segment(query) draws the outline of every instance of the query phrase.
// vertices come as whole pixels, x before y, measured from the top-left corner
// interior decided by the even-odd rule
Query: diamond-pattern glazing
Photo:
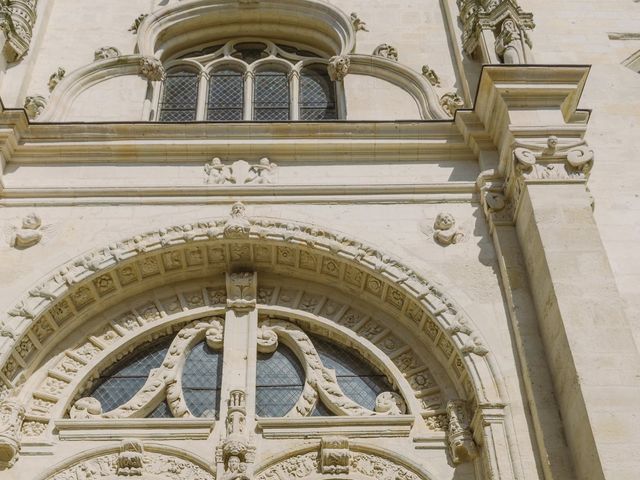
[[[254,119],[261,121],[276,121],[289,120],[289,85],[287,75],[281,72],[261,72],[256,75],[255,81],[254,106]]]
[[[220,71],[214,73],[211,77],[209,84],[207,111],[207,120],[212,121],[241,121],[243,117],[244,82],[241,73],[233,71]]]
[[[198,92],[198,78],[195,73],[185,72],[178,72],[168,74],[164,84],[164,92],[162,101],[160,107],[160,121],[165,122],[183,122],[194,121],[196,118],[196,111]]]
[[[165,400],[158,405],[154,411],[149,414],[146,418],[174,418]]]
[[[126,403],[145,383],[151,370],[160,366],[167,352],[172,338],[165,339],[146,348],[142,348],[127,356],[102,373],[98,379],[97,386],[89,395],[100,401],[104,412],[112,410]]]
[[[281,417],[288,413],[302,394],[305,376],[302,366],[292,351],[281,343],[273,354],[258,354],[257,369],[256,412],[259,416],[268,417]]]
[[[388,382],[385,376],[370,365],[353,349],[349,350],[326,340],[313,336],[312,341],[318,352],[325,367],[335,370],[338,383],[345,394],[351,399],[367,409],[374,410],[376,397],[382,392],[394,390]]]
[[[212,349],[204,342],[200,342],[192,349],[187,358],[182,375],[182,385],[186,403],[195,417],[216,417],[219,410],[220,400],[220,391],[222,371],[222,354]]]
[[[309,69],[302,72],[300,83],[300,119],[309,121],[332,120],[337,119],[337,114],[335,98],[335,89],[334,84],[330,79],[328,74]]]

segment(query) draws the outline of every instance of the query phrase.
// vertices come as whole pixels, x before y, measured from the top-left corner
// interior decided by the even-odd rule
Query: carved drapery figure
[[[463,26],[463,48],[468,55],[478,59],[484,63],[489,63],[493,64],[502,63],[514,64],[533,63],[533,57],[531,51],[532,44],[528,32],[535,28],[532,14],[524,11],[518,4],[516,0],[458,0],[458,5]]]
[[[471,461],[477,456],[477,449],[469,428],[469,422],[464,401],[458,400],[454,400],[447,403],[447,411],[449,424],[448,435],[448,440],[452,458],[454,463],[458,464]]]
[[[524,49],[523,47],[522,36],[514,21],[508,17],[503,23],[500,32],[496,38],[495,48],[498,55],[504,64],[518,64],[525,63]]]
[[[260,159],[257,164],[252,165],[244,160],[238,160],[229,166],[223,164],[220,158],[214,157],[212,161],[204,166],[205,179],[205,183],[217,185],[228,184],[238,185],[257,184],[272,184],[275,180],[275,173],[277,169],[277,165],[265,157]]]
[[[0,405],[0,468],[7,468],[12,466],[18,458],[21,447],[21,437],[20,432],[25,413],[24,407],[14,398],[6,398]]]

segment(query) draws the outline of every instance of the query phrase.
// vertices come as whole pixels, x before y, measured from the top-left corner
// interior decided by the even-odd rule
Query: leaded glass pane
[[[196,111],[198,92],[198,77],[195,73],[187,72],[177,72],[168,74],[164,84],[164,89],[163,98],[160,107],[160,122],[187,122],[196,120]]]
[[[260,121],[276,121],[289,120],[289,85],[287,75],[281,72],[262,72],[257,74],[255,79],[254,110],[254,119]]]
[[[318,352],[325,367],[335,370],[338,383],[345,394],[351,399],[367,409],[374,410],[377,396],[382,392],[394,390],[384,375],[368,364],[356,351],[342,347],[318,337],[312,337],[312,341]]]
[[[122,405],[131,399],[145,383],[151,370],[160,367],[169,347],[171,339],[165,339],[146,348],[141,348],[119,361],[101,374],[98,380],[98,385],[89,396],[96,398],[101,404],[104,412],[110,411]]]
[[[327,73],[312,69],[305,69],[302,74],[300,82],[300,119],[309,121],[332,120],[337,119],[337,114],[335,98],[335,88]]]
[[[216,417],[219,411],[222,368],[222,354],[210,348],[205,342],[201,342],[192,349],[187,358],[182,375],[182,385],[186,403],[195,417]]]
[[[257,369],[256,411],[259,416],[270,417],[281,417],[287,414],[294,406],[302,394],[305,377],[303,368],[293,352],[281,343],[273,354],[258,354]]]
[[[239,121],[243,119],[244,82],[241,73],[233,71],[220,71],[212,74],[209,84],[207,111],[207,120],[212,121]]]
[[[163,401],[158,405],[154,411],[149,414],[146,418],[172,418],[173,416],[166,401]]]

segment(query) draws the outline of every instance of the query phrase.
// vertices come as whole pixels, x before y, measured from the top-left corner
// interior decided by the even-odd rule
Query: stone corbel
[[[350,58],[344,54],[340,56],[335,56],[330,59],[328,66],[328,73],[332,81],[343,81],[349,72],[351,64]]]
[[[349,446],[349,441],[347,437],[338,436],[334,437],[325,437],[321,439],[320,456],[320,469],[322,474],[338,475],[345,474],[349,474],[349,469],[351,457]]]
[[[153,57],[143,57],[140,61],[140,74],[146,78],[150,81],[164,81],[166,77],[166,73],[161,61]]]
[[[448,423],[448,442],[453,463],[457,465],[463,463],[469,462],[474,460],[478,454],[476,445],[472,436],[470,429],[470,423],[465,402],[460,400],[448,401],[447,407]]]
[[[23,406],[14,398],[8,398],[0,403],[0,468],[10,468],[17,461],[21,448],[21,428],[24,420],[25,410]]]

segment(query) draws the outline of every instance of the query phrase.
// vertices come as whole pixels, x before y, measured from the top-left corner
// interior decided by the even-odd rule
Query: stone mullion
[[[221,394],[220,418],[225,418],[227,414],[227,407],[226,402],[231,392],[235,390],[245,391],[246,399],[247,423],[252,423],[255,416],[255,395],[257,351],[257,332],[258,312],[255,305],[256,294],[255,281],[257,274],[248,272],[246,279],[251,276],[250,285],[245,289],[239,290],[233,274],[227,274],[227,310],[225,316],[224,341],[223,348],[223,364]]]
[[[640,360],[607,257],[591,208],[592,200],[583,183],[552,182],[531,184],[525,181],[516,222],[516,230],[525,259],[540,324],[540,329],[555,386],[562,419],[578,478],[601,479],[635,478],[633,459],[623,460],[619,453],[622,449],[632,451],[640,447],[640,430],[621,427],[637,416],[637,401],[640,397]],[[616,443],[612,443],[611,428],[615,428]]]

